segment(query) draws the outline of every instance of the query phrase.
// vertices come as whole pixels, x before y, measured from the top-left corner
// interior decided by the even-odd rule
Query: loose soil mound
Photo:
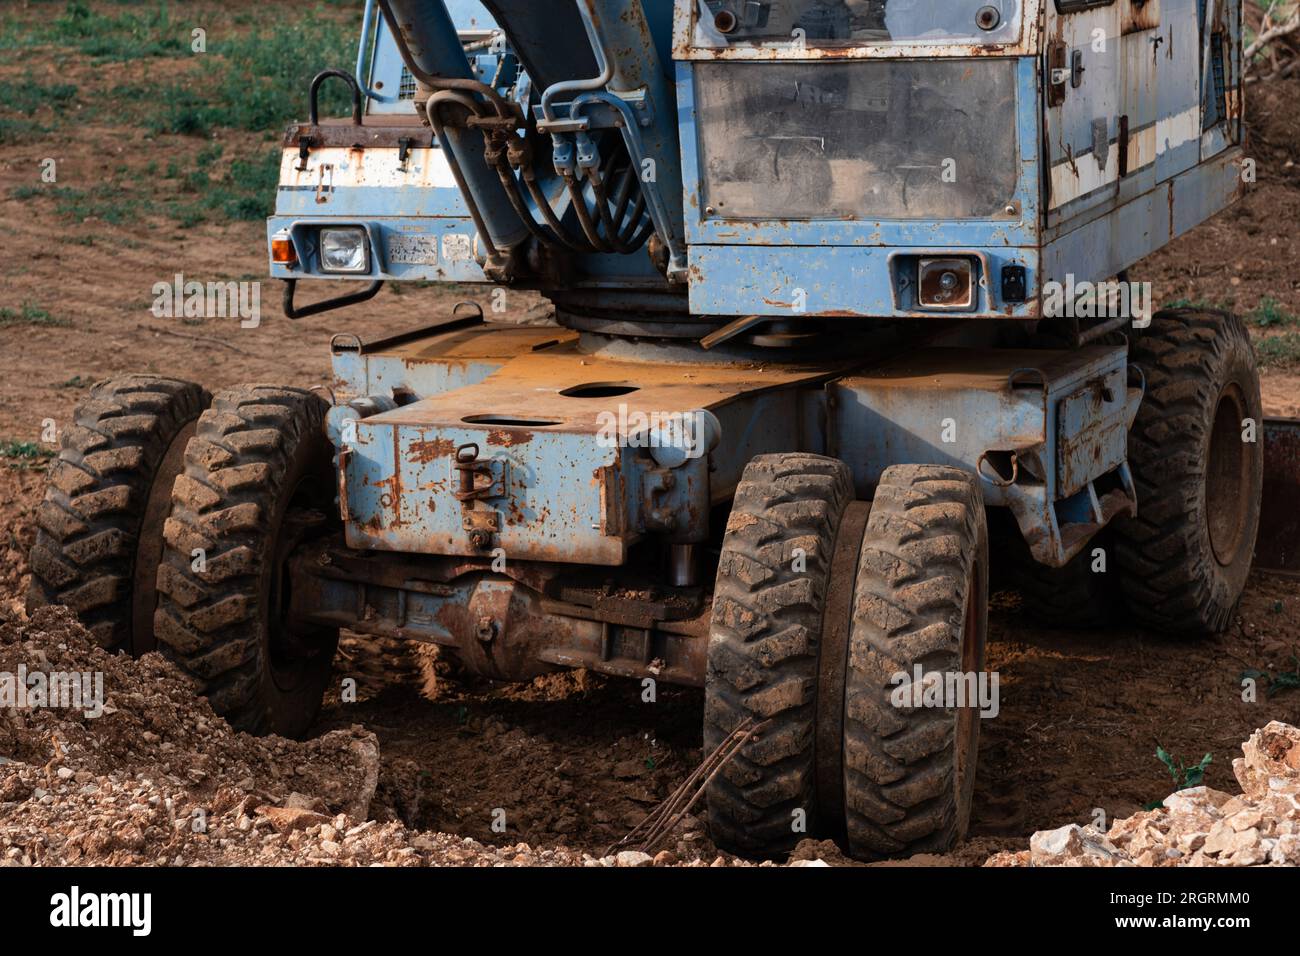
[[[0,612],[0,860],[2,865],[585,865],[630,866],[675,864],[679,856],[668,850],[653,856],[631,851],[598,858],[562,847],[488,846],[466,837],[411,829],[397,821],[376,822],[371,811],[380,776],[379,745],[375,735],[356,724],[305,742],[237,733],[215,715],[182,674],[159,654],[132,659],[97,648],[68,609],[47,607],[25,622],[11,612]],[[83,675],[83,696],[39,696],[42,682],[56,687],[59,675]],[[735,865],[742,861],[696,857],[686,865]]]

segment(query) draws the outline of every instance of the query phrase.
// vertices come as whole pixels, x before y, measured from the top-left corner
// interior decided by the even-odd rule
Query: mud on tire
[[[809,834],[815,830],[814,745],[818,666],[823,608],[836,532],[842,513],[854,496],[849,471],[842,462],[808,453],[757,456],[745,469],[729,516],[716,581],[708,650],[704,730],[705,752],[712,752],[744,719],[753,717],[761,728],[706,789],[709,829],[715,844],[738,853],[770,855],[789,849],[803,835],[794,831],[794,811],[805,811]],[[796,549],[802,549],[803,560],[796,563]]]
[[[1157,312],[1150,327],[1133,344],[1130,359],[1146,376],[1146,393],[1129,436],[1129,458],[1138,494],[1137,516],[1115,523],[1120,581],[1128,610],[1142,623],[1167,632],[1192,636],[1216,633],[1225,628],[1245,586],[1254,551],[1262,483],[1262,410],[1258,374],[1248,333],[1237,316],[1218,310],[1180,309]],[[1255,421],[1255,442],[1243,441],[1243,419]]]
[[[906,673],[910,681],[917,663],[925,673],[978,672],[983,666],[987,624],[988,531],[978,478],[967,472],[947,466],[897,465],[884,470],[872,504],[857,571],[845,693],[844,738],[844,778],[847,834],[851,854],[866,859],[946,850],[963,835],[969,820],[980,720],[974,708],[894,707],[895,674]]]
[[[139,654],[154,649],[153,614],[161,525],[186,442],[210,395],[196,384],[176,379],[139,375],[119,378],[96,384],[75,411],[73,423],[63,430],[60,455],[50,470],[45,498],[37,510],[37,536],[30,555],[32,574],[27,600],[28,612],[40,606],[63,604],[70,606],[102,647]]]
[[[321,429],[325,403],[312,393],[298,389],[254,385],[217,392],[186,451],[184,472],[175,481],[171,511],[164,528],[165,548],[158,578],[157,636],[167,655],[198,680],[215,711],[240,730],[299,737],[316,717],[329,676],[338,630],[291,628],[285,614],[289,597],[285,559],[302,537],[327,529],[334,521],[332,447]]]

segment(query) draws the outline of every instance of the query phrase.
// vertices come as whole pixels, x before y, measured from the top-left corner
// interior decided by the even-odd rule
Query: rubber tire
[[[1040,626],[1065,630],[1086,630],[1106,627],[1113,621],[1120,602],[1116,583],[1117,571],[1112,565],[1114,546],[1105,528],[1063,567],[1055,568],[1036,561],[1022,538],[1010,546],[1013,554],[1015,583],[1025,610]],[[1093,572],[1093,551],[1099,547],[1106,551],[1107,563],[1105,572]]]
[[[171,512],[164,527],[165,550],[158,577],[159,603],[155,621],[158,638],[168,656],[199,682],[213,709],[237,730],[299,738],[316,718],[329,677],[339,630],[321,628],[296,636],[315,651],[294,660],[290,673],[277,675],[272,666],[272,641],[281,633],[273,615],[272,598],[286,513],[304,500],[327,516],[335,514],[333,450],[322,428],[325,403],[310,391],[253,384],[217,392],[185,453],[185,469],[175,482]],[[195,571],[191,555],[197,547],[206,552],[206,570]]]
[[[810,454],[758,455],[747,465],[736,491],[723,542],[715,586],[707,659],[704,731],[705,753],[711,753],[747,717],[760,721],[758,737],[747,742],[705,789],[710,836],[719,847],[744,856],[773,856],[789,850],[800,838],[816,832],[814,731],[822,615],[836,531],[845,508],[854,498],[850,472],[842,461]],[[796,832],[794,825],[796,811],[803,810],[807,833]],[[803,570],[795,571],[796,547],[804,550]]]
[[[914,664],[921,664],[925,673],[982,670],[987,637],[988,531],[979,480],[973,473],[941,465],[895,465],[884,470],[876,491],[862,545],[856,581],[845,692],[844,739],[844,778],[847,834],[850,854],[864,860],[929,852],[943,853],[964,835],[969,821],[979,734],[979,715],[970,721],[967,765],[958,781],[957,708],[897,707],[891,702],[897,672],[912,676]],[[976,623],[973,658],[962,661],[969,610]]]
[[[1239,317],[1220,310],[1179,309],[1159,312],[1133,345],[1130,359],[1146,376],[1146,393],[1129,436],[1129,458],[1138,494],[1137,515],[1115,523],[1120,584],[1128,611],[1142,624],[1167,633],[1193,637],[1219,633],[1227,627],[1248,579],[1258,529],[1263,470],[1262,445],[1263,414],[1258,372],[1249,335]],[[1256,421],[1256,442],[1242,444],[1245,454],[1240,491],[1231,497],[1244,503],[1235,558],[1222,565],[1215,555],[1207,519],[1207,478],[1210,441],[1221,395],[1233,386],[1240,393],[1243,415]],[[1240,434],[1240,422],[1232,422],[1233,429]]]
[[[133,375],[96,383],[74,413],[73,422],[62,431],[60,455],[51,467],[44,498],[36,513],[37,535],[29,557],[32,573],[26,602],[29,613],[41,606],[65,605],[74,610],[97,643],[106,649],[140,654],[155,648],[153,629],[154,582],[158,558],[158,538],[172,482],[181,465],[180,455],[197,419],[211,399],[207,391],[192,382],[155,376]]]

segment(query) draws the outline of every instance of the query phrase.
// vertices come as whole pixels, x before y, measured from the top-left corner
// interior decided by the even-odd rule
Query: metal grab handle
[[[294,306],[294,297],[298,278],[284,279],[285,285],[282,303],[285,316],[292,321],[311,316],[342,307],[366,301],[374,297],[384,285],[385,280],[377,280],[372,282],[364,289],[358,292],[350,293],[300,307]]]
[[[373,57],[378,38],[375,26],[376,0],[366,0],[364,12],[355,73],[355,79],[366,97],[382,103],[398,103],[398,97],[382,95],[368,85],[364,69],[368,53]]]
[[[1003,478],[989,459],[987,451],[980,455],[977,461],[977,473],[983,478],[998,487],[1008,487],[1014,484],[1018,480],[1019,472],[1018,455],[1014,451],[1010,453],[1010,462],[1013,474],[1008,478]],[[988,474],[984,467],[987,462],[993,470],[993,475]]]
[[[352,100],[352,118],[353,124],[358,126],[362,125],[362,96],[359,84],[353,76],[341,70],[335,69],[327,69],[317,74],[312,80],[309,91],[309,120],[311,125],[318,125],[318,91],[324,80],[331,77],[337,77],[346,82],[350,88]]]
[[[1046,377],[1040,369],[1029,367],[1020,367],[1009,373],[1006,386],[1013,389],[1019,387],[1035,387],[1046,389],[1047,385]],[[1030,376],[1037,376],[1038,382],[1029,381]]]

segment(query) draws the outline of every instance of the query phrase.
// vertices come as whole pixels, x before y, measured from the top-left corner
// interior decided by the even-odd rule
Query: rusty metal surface
[[[365,341],[352,334],[338,334],[332,341],[334,376],[331,386],[340,402],[373,394],[406,392],[425,397],[485,379],[514,356],[577,340],[577,333],[554,327],[506,325],[489,323],[470,327],[439,327],[396,335],[376,341]]]
[[[724,401],[817,377],[832,377],[837,369],[829,366],[698,361],[689,363],[617,360],[582,353],[570,341],[552,348],[515,357],[498,374],[479,384],[394,410],[380,417],[385,423],[423,425],[433,421],[461,421],[480,414],[519,419],[559,419],[547,432],[595,432],[601,425],[605,414],[621,405],[645,411],[683,410],[708,406]],[[586,397],[574,391],[590,384],[625,384],[635,389],[613,400],[607,396]]]
[[[352,351],[364,354],[383,352],[416,342],[427,346],[434,342],[444,355],[452,343],[445,337],[451,332],[482,326],[485,332],[502,330],[510,326],[486,326],[480,307],[478,314],[455,315],[451,318],[375,339],[362,337],[353,333],[337,333],[331,339],[331,352]],[[478,342],[482,337],[473,337]]]
[[[560,584],[559,599],[572,607],[587,609],[581,612],[572,610],[575,615],[643,628],[653,627],[661,622],[687,620],[696,616],[706,607],[703,593],[699,588],[617,587],[607,583],[598,586],[585,586],[581,584]]]
[[[613,625],[602,625],[598,637],[593,639],[589,630],[572,632],[585,637],[582,641],[573,640],[566,646],[554,644],[538,654],[543,661],[566,667],[580,667],[615,676],[643,679],[647,678],[701,688],[705,681],[708,617],[710,612],[706,611],[687,625],[644,630]]]
[[[1059,496],[1067,497],[1082,489],[1097,473],[1098,465],[1113,448],[1126,446],[1129,421],[1127,414],[1128,392],[1126,385],[1126,368],[1113,368],[1099,375],[1060,400],[1057,410],[1057,487]]]
[[[800,386],[814,388],[847,364],[780,365],[730,361],[637,361],[582,352],[571,340],[516,355],[488,377],[358,421],[346,478],[349,504],[348,541],[353,547],[441,554],[480,554],[499,547],[513,559],[613,565],[622,564],[629,546],[645,533],[665,533],[674,541],[697,541],[707,532],[709,504],[728,495],[749,456],[797,441],[798,421],[768,422],[764,401]],[[658,434],[656,422],[695,415],[696,410],[717,411],[727,427],[738,425],[725,453],[712,459],[698,454],[670,467],[658,467],[646,452]],[[475,481],[473,497],[455,498],[465,490],[453,461],[456,449],[475,444],[482,478]],[[495,531],[478,523],[479,510],[499,514]],[[488,488],[486,468],[498,469]]]
[[[541,563],[509,561],[499,574],[485,561],[352,551],[336,541],[317,541],[299,550],[291,561],[292,591],[291,619],[297,623],[345,627],[356,632],[454,647],[463,665],[472,672],[498,680],[523,680],[564,667],[584,667],[614,676],[645,677],[692,686],[704,685],[710,600],[701,589],[646,589],[634,571],[622,575],[631,585],[611,581],[596,589],[584,583],[584,571]]]
[[[1040,17],[1048,0],[1023,0],[1022,27],[1018,41],[991,43],[963,42],[934,43],[922,42],[817,46],[812,43],[802,45],[785,40],[761,43],[740,43],[724,47],[695,46],[693,42],[700,4],[685,1],[677,4],[673,33],[673,59],[680,60],[731,59],[756,61],[802,59],[875,59],[929,57],[976,57],[1034,55],[1038,53]]]
[[[305,138],[309,148],[332,147],[357,148],[399,148],[404,139],[409,147],[433,148],[433,135],[431,129],[411,121],[415,118],[410,117],[401,125],[393,123],[374,124],[370,122],[360,126],[349,123],[323,123],[316,125],[305,123],[295,123],[286,127],[282,143],[284,147],[298,148]]]
[[[1300,574],[1300,419],[1269,418],[1264,421],[1264,473],[1260,525],[1255,551],[1255,566],[1260,569]]]
[[[941,463],[977,471],[984,482],[985,502],[1010,508],[1037,561],[1060,567],[1114,516],[1131,511],[1135,497],[1126,463],[1127,429],[1136,413],[1143,390],[1125,386],[1126,353],[1123,347],[1088,346],[1072,351],[951,348],[920,349],[829,384],[833,412],[829,453],[850,465],[858,495],[867,496],[887,464],[906,462]]]

